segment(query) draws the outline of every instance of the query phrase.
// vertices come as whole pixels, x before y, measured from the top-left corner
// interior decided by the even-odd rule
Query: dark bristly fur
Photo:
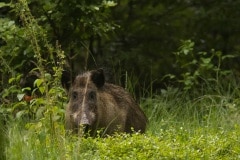
[[[138,105],[134,100],[129,93],[119,86],[107,83],[105,83],[105,79],[104,74],[102,69],[97,70],[93,70],[77,76],[71,86],[66,88],[69,94],[69,102],[66,108],[66,128],[75,132],[79,133],[80,130],[83,130],[91,135],[89,136],[95,136],[97,130],[101,130],[103,134],[111,135],[115,132],[122,132],[131,133],[134,131],[144,133],[146,127],[147,119],[145,115]],[[65,77],[64,77],[66,85],[63,84],[63,86],[67,86],[69,84]],[[84,125],[84,129],[79,128]]]

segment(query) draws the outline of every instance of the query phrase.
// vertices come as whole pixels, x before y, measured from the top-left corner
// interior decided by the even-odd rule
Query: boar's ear
[[[99,88],[103,86],[105,82],[105,77],[104,76],[103,69],[97,69],[99,70],[95,70],[91,71],[91,79],[94,84]]]
[[[72,83],[73,78],[72,77],[71,73],[68,71],[64,70],[62,73],[61,82],[63,88],[67,91],[69,91],[70,87]]]

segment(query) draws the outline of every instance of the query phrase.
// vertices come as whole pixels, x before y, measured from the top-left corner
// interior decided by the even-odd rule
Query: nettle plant
[[[5,48],[0,48],[0,57],[2,62],[7,62],[1,64],[2,68],[6,70],[8,69],[11,74],[8,84],[4,84],[2,92],[1,90],[1,95],[0,114],[5,115],[5,117],[12,117],[15,119],[24,119],[27,123],[27,128],[40,132],[45,131],[52,133],[55,133],[55,129],[62,124],[57,122],[63,121],[64,113],[63,104],[66,100],[65,92],[60,83],[61,76],[65,60],[65,55],[61,48],[61,46],[56,42],[55,46],[49,43],[44,29],[40,26],[31,14],[31,13],[26,2],[21,1],[16,5],[15,9],[19,16],[23,24],[22,31],[24,34],[24,39],[28,42],[30,50],[33,56],[32,60],[37,68],[33,68],[30,72],[37,72],[38,76],[34,79],[33,86],[21,88],[20,85],[21,81],[24,76],[11,67],[5,54]],[[48,53],[49,57],[47,60],[43,58],[42,53]],[[30,92],[30,98],[26,98],[25,93]]]
[[[176,62],[180,69],[182,74],[181,75],[182,79],[178,80],[184,86],[184,90],[189,90],[195,87],[198,87],[202,82],[218,84],[221,77],[224,76],[228,75],[232,73],[230,70],[222,70],[221,66],[225,60],[230,58],[234,58],[237,56],[233,55],[223,55],[221,51],[216,51],[213,49],[209,52],[195,52],[194,49],[195,43],[190,40],[186,40],[181,42],[182,43],[180,47],[179,46],[179,51],[175,52],[174,54],[176,57]],[[170,78],[175,78],[175,76],[171,74]]]
[[[6,89],[3,91],[2,98],[6,99],[10,99],[9,104],[6,110],[6,112],[14,114],[15,118],[21,118],[36,119],[40,119],[44,116],[44,112],[49,108],[46,106],[52,105],[53,108],[55,104],[57,106],[61,106],[63,105],[60,99],[62,98],[66,98],[65,93],[60,84],[60,79],[58,78],[62,75],[58,75],[57,71],[53,76],[49,73],[45,72],[44,75],[42,75],[36,79],[35,80],[31,89],[31,87],[20,88],[19,84],[21,81],[23,75],[20,74],[14,77],[10,78],[8,82],[10,87]],[[30,92],[32,94],[30,95],[26,95],[26,91]]]
[[[11,119],[12,118],[18,120],[20,119],[26,122],[26,128],[35,131],[33,132],[42,133],[42,132],[47,133],[54,134],[56,129],[60,129],[63,128],[64,115],[65,111],[64,108],[67,97],[65,91],[61,86],[60,81],[62,70],[62,68],[58,66],[59,67],[53,67],[54,74],[50,74],[43,69],[40,69],[44,72],[35,80],[33,84],[33,88],[28,87],[20,88],[19,84],[22,78],[22,75],[17,75],[9,79],[8,83],[9,87],[5,89],[2,93],[1,98],[5,101],[1,105],[0,109],[0,113]],[[28,96],[32,98],[26,98],[26,91],[32,93]]]

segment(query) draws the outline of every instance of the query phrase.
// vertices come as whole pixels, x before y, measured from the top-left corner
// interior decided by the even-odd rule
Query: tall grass
[[[0,159],[5,159],[5,154],[6,156],[5,152],[6,140],[7,140],[6,133],[6,127],[4,123],[4,119],[5,120],[3,116],[3,115],[0,114]]]
[[[162,93],[151,98],[145,98],[141,100],[141,105],[149,119],[148,128],[146,134],[135,134],[131,135],[123,134],[117,134],[113,136],[105,138],[82,138],[66,135],[62,122],[57,123],[54,136],[49,132],[45,130],[49,129],[42,124],[37,123],[39,130],[33,129],[26,128],[25,123],[12,122],[8,129],[7,136],[9,143],[5,148],[7,159],[60,159],[230,159],[236,159],[240,158],[240,150],[239,145],[240,141],[239,104],[238,98],[234,95],[227,91],[223,94],[213,94],[212,90],[206,88],[207,95],[205,92],[203,95],[199,94],[197,98],[192,98],[192,94],[188,93],[172,88],[162,90]]]
[[[186,127],[193,131],[196,128],[206,127],[218,130],[219,128],[230,129],[235,127],[235,125],[239,125],[240,115],[239,90],[237,86],[233,86],[229,85],[227,89],[225,87],[226,92],[222,87],[224,84],[220,86],[210,87],[206,87],[204,92],[191,91],[191,92],[180,91],[175,88],[168,88],[162,91],[161,95],[155,95],[154,98],[147,98],[142,100],[141,105],[147,113],[150,121],[149,130],[155,132],[160,128],[167,128],[170,126],[174,126],[179,128]],[[234,81],[232,84],[235,85]]]

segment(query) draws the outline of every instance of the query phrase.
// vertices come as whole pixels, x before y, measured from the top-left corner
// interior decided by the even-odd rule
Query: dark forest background
[[[57,55],[60,49],[64,55],[64,68],[74,74],[87,70],[103,67],[109,75],[111,81],[126,86],[129,78],[136,91],[141,97],[142,90],[149,88],[155,91],[170,85],[188,90],[194,87],[199,87],[203,82],[218,78],[224,81],[233,78],[239,77],[240,61],[239,55],[240,49],[240,0],[118,0],[114,1],[84,0],[27,0],[28,10],[23,5],[25,1],[11,1],[3,0],[0,4],[0,27],[1,91],[8,87],[8,79],[20,74],[24,77],[33,69],[38,67],[39,56],[35,55],[40,52],[43,63],[43,67],[50,73],[54,72],[53,67],[62,61]],[[37,45],[34,47],[34,36],[37,37]]]

